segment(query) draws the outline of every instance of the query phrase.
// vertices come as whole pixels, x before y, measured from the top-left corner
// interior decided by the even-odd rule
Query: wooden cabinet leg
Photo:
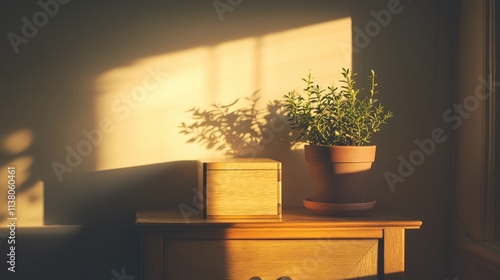
[[[159,233],[144,233],[142,236],[142,258],[143,276],[143,280],[163,280],[163,269],[164,263],[163,256],[164,258],[163,249],[163,234]]]
[[[399,228],[390,228],[388,229],[384,229],[384,235],[383,239],[384,249],[384,279],[397,280],[404,279],[405,259],[405,229]]]

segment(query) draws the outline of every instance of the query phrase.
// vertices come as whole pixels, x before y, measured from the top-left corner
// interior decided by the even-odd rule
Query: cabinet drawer
[[[350,279],[364,277],[363,279],[377,279],[377,273],[378,239],[336,240],[313,239],[315,240],[185,240],[165,241],[164,247],[165,261],[165,279],[196,280],[202,279],[211,280],[220,280],[224,279],[239,280],[245,280],[258,275],[262,280],[270,279],[277,279],[283,276],[287,276],[294,280],[301,279]]]

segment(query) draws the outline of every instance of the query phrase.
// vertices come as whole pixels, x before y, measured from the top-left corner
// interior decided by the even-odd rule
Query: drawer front
[[[377,279],[377,263],[378,239],[342,240],[324,240],[316,239],[314,240],[205,240],[171,241],[165,242],[165,279],[171,279],[188,280],[192,279],[219,280],[225,279],[244,280],[257,276],[264,280],[269,279],[277,279],[283,276],[287,276],[294,280],[303,279],[352,279],[356,278],[369,279]]]

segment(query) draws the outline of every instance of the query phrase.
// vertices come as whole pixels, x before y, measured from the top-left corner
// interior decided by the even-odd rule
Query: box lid
[[[207,159],[198,159],[198,167],[202,167],[210,170],[225,169],[223,170],[232,169],[236,169],[240,170],[245,169],[271,169],[275,170],[277,169],[281,169],[281,162],[268,158],[211,158]]]

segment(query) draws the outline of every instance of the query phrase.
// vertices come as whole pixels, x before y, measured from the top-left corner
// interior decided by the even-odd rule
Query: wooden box
[[[281,181],[281,163],[272,159],[264,158],[232,158],[230,159],[202,159],[198,160],[198,189],[201,196],[199,202],[205,218],[280,218],[282,210]]]

